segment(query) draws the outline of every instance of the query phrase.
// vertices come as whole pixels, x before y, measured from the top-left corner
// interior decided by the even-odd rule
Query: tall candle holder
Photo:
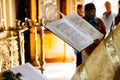
[[[39,68],[40,66],[40,64],[38,58],[39,58],[38,55],[38,42],[37,29],[39,25],[35,20],[34,26],[35,36],[35,59],[33,63],[33,65]]]
[[[43,18],[43,20],[41,19],[39,19],[39,21],[34,23],[35,31],[35,52],[36,50],[35,57],[35,61],[33,63],[34,66],[38,67],[41,71],[42,74],[44,71],[44,62],[45,64],[44,55],[44,37],[43,39],[44,33],[44,27],[45,23]],[[37,31],[38,27],[40,30],[40,34],[39,32],[40,38],[40,52],[41,50],[40,54],[40,58],[38,55],[38,46],[37,42],[38,40]]]
[[[45,23],[44,19],[40,19],[39,22],[40,20],[39,24],[40,22],[40,40],[41,48],[40,46],[41,51],[40,60],[40,69],[42,74],[44,70],[45,59],[44,61],[44,29]]]
[[[41,48],[40,46],[41,51],[40,58],[40,68],[42,74],[44,70],[45,61],[44,52],[44,37],[45,25],[50,22],[55,20],[56,18],[57,20],[57,11],[56,13],[57,7],[57,0],[42,0],[40,5],[38,5],[42,7],[40,9],[40,13],[38,19],[38,20],[40,24],[40,42]]]

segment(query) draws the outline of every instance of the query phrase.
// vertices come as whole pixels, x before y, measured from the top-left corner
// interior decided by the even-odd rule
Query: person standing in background
[[[93,44],[92,44],[80,52],[77,51],[76,54],[77,58],[76,62],[78,67],[82,62],[82,56],[81,55],[83,51],[85,53],[89,56],[92,52],[99,44],[104,38],[105,37],[106,33],[106,27],[103,20],[97,17],[96,16],[96,8],[94,4],[93,3],[89,3],[85,5],[84,8],[84,16],[82,18],[84,19],[89,23],[100,32],[101,32],[104,36],[102,39],[98,39],[94,40]]]
[[[94,4],[93,3],[90,3],[86,4],[84,8],[85,8],[84,11],[84,17],[83,18],[95,28],[105,36],[101,39],[98,39],[94,40],[94,42],[89,46],[85,49],[84,50],[88,56],[89,56],[100,43],[105,37],[106,33],[106,27],[103,20],[100,18],[96,17],[96,8]]]
[[[106,1],[104,5],[106,10],[103,14],[102,19],[104,20],[106,27],[106,31],[107,31],[106,36],[106,38],[109,34],[114,28],[114,24],[113,23],[115,15],[116,14],[112,12],[111,7],[111,3],[108,1]]]
[[[120,22],[120,0],[118,2],[118,13],[115,17],[114,24],[116,27]]]
[[[82,50],[80,53],[78,50],[74,49],[74,52],[76,56],[76,67],[80,65],[82,62]],[[83,5],[82,4],[78,4],[77,7],[77,14],[81,17],[83,17],[84,13],[83,9]]]
[[[83,9],[84,11],[83,6],[82,4],[78,4],[77,7],[77,14],[82,17],[84,14],[84,12]]]

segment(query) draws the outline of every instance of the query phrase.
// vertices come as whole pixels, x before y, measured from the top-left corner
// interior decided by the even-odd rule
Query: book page
[[[22,80],[47,80],[47,78],[41,74],[41,72],[34,67],[29,63],[28,63],[21,65],[17,67],[11,69],[11,71],[15,74],[20,73],[23,75],[19,78]]]
[[[77,29],[81,30],[88,35],[89,35],[94,39],[92,40],[98,39],[102,39],[104,35],[95,28],[85,20],[77,14],[75,13],[73,14],[72,14],[68,16],[62,16],[65,18],[71,21],[73,25],[74,24],[79,25],[74,27],[78,28]],[[62,13],[62,15],[63,15],[63,14]]]
[[[80,51],[87,47],[91,44],[93,43],[93,42],[92,38],[88,35],[85,35],[81,30],[76,28],[75,26],[78,26],[76,25],[71,24],[71,22],[70,22],[64,18],[62,18],[62,19],[54,21],[46,25],[45,27],[55,34],[67,43],[78,50],[79,51]]]

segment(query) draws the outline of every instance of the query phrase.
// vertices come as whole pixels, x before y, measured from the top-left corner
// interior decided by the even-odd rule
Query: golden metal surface
[[[75,74],[73,75],[72,80],[120,80],[120,76],[119,78],[120,72],[120,40],[119,42],[120,38],[120,25],[118,25],[116,29],[112,31],[108,37],[101,42],[99,46],[95,49],[85,62],[86,63],[81,64],[76,70]]]

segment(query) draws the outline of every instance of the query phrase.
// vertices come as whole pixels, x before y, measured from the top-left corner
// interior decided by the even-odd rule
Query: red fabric
[[[105,35],[106,33],[106,29],[105,24],[102,19],[98,18],[96,18],[96,22],[100,23],[100,26],[98,28],[99,31]]]

